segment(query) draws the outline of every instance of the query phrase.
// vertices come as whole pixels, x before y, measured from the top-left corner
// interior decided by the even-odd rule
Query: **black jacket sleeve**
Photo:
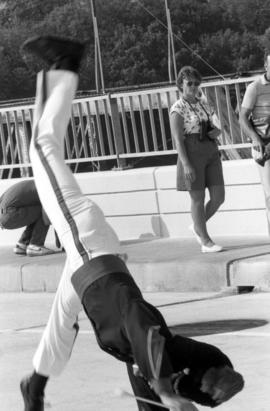
[[[156,379],[168,377],[172,374],[173,370],[172,364],[166,348],[166,340],[172,337],[160,312],[152,306],[142,299],[133,301],[128,307],[125,314],[125,327],[127,336],[131,345],[131,349],[133,354],[134,360],[143,376],[149,381],[153,379]]]

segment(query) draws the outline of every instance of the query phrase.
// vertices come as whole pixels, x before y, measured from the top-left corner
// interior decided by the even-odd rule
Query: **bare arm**
[[[211,129],[208,133],[208,137],[212,140],[217,140],[221,133],[221,129],[220,122],[215,112],[211,116],[211,125],[213,126],[212,131]]]
[[[190,181],[194,181],[196,176],[195,171],[188,157],[184,142],[185,137],[184,136],[184,132],[183,119],[178,113],[174,112],[170,115],[170,123],[172,135],[175,142],[176,148],[177,151],[180,159],[183,165],[186,178],[190,180]]]
[[[258,135],[254,129],[249,119],[249,117],[252,111],[253,110],[249,109],[242,107],[240,113],[240,118],[239,116],[240,124],[245,134],[252,140],[253,144],[257,145],[261,145],[260,139]]]

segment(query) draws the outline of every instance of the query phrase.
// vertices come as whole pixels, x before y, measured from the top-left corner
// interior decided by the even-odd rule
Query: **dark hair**
[[[172,340],[168,349],[172,358],[172,362],[180,371],[184,369],[189,369],[188,374],[180,373],[179,377],[173,382],[173,386],[176,393],[197,403],[203,405],[214,407],[218,405],[209,394],[201,391],[201,385],[204,374],[211,368],[215,368],[220,369],[226,366],[233,367],[228,357],[217,347],[191,339],[177,335],[174,335]],[[181,347],[181,351],[179,353],[179,347]]]
[[[177,77],[176,84],[179,90],[182,91],[183,80],[193,78],[201,82],[202,78],[201,75],[198,70],[197,70],[191,66],[185,66],[180,69],[180,70]]]
[[[185,375],[185,374],[181,376],[178,382],[174,383],[174,388],[177,394],[185,398],[195,402],[198,404],[214,408],[219,404],[214,401],[211,396],[207,393],[201,392],[201,386],[202,378],[204,374],[204,370],[197,369],[195,374],[195,376],[193,372],[191,375]]]
[[[211,397],[214,393],[213,387],[215,387],[225,394],[222,401],[226,401],[231,398],[243,389],[244,385],[244,380],[241,374],[233,370],[232,366],[226,365],[228,366],[215,367],[209,368],[204,374],[204,370],[190,370],[190,374],[187,375],[183,373],[179,375],[178,379],[174,383],[174,390],[184,397],[199,404],[214,407],[220,403]],[[210,389],[210,393],[202,391],[202,380],[208,389]]]

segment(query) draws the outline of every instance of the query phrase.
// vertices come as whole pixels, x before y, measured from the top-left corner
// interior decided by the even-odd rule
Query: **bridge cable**
[[[212,70],[219,76],[224,80],[225,80],[225,77],[220,73],[209,63],[201,56],[194,50],[183,40],[178,36],[172,32],[172,34],[176,40],[177,40],[185,46],[191,53],[192,54],[198,58]],[[164,23],[155,15],[147,8],[142,4],[140,0],[132,0],[132,3],[137,3],[150,15],[161,25],[168,30],[169,30],[168,25]]]

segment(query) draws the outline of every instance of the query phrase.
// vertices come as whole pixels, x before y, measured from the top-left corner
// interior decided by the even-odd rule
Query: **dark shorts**
[[[183,165],[179,158],[177,164],[177,190],[182,191],[203,190],[207,187],[218,185],[224,185],[224,181],[222,168],[222,164],[216,142],[208,139],[204,141],[199,141],[198,136],[194,135],[186,136],[185,143],[188,158],[195,170],[196,176],[195,180],[192,183],[185,178]]]

